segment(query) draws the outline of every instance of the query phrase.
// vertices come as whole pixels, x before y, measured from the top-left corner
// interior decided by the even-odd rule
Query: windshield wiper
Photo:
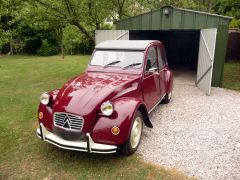
[[[130,64],[126,66],[123,67],[123,69],[124,69],[135,66],[143,64],[141,63],[133,63],[131,64]]]
[[[105,67],[116,64],[122,61],[117,60],[119,61],[114,61],[107,64],[102,67]]]

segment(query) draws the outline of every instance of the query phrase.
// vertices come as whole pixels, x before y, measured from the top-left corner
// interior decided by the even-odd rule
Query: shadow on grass
[[[79,162],[91,164],[96,164],[104,162],[106,163],[111,162],[111,163],[114,162],[118,163],[121,161],[125,161],[130,158],[131,159],[137,156],[135,155],[129,156],[125,156],[120,153],[120,152],[108,154],[93,153],[89,153],[85,152],[68,150],[62,149],[50,144],[46,144],[46,142],[44,142],[40,144],[42,145],[44,149],[43,154],[46,158],[54,159],[57,157],[59,161],[62,161],[71,163],[76,162],[78,163]]]

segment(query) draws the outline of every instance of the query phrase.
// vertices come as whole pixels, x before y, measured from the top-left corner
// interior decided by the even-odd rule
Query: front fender
[[[42,119],[39,118],[39,114],[38,116],[38,120],[39,124],[42,123],[48,130],[52,132],[53,122],[53,113],[52,106],[54,102],[58,92],[60,91],[58,90],[54,90],[50,92],[49,91],[50,97],[50,104],[48,105],[44,105],[40,103],[39,104],[38,113],[42,112]]]
[[[92,131],[91,136],[94,142],[107,144],[118,145],[122,144],[126,142],[130,134],[132,123],[133,117],[137,109],[141,104],[141,101],[135,98],[124,97],[116,100],[113,102],[114,106],[114,111],[112,115],[108,117],[107,116],[99,115],[97,116],[97,120],[95,125]],[[121,132],[117,135],[113,135],[111,132],[111,128],[113,127],[115,126],[119,127],[120,131]]]

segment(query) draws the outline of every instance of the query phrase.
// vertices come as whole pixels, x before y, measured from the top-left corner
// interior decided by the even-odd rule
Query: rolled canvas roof
[[[122,50],[120,49],[129,50],[145,50],[147,46],[151,43],[156,42],[156,40],[107,40],[109,41],[104,41],[98,44],[95,48],[98,49],[115,49]]]

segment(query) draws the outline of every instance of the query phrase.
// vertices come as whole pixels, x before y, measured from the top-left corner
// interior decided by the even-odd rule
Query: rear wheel
[[[166,94],[162,102],[166,104],[170,102],[172,96],[172,92],[170,92]]]
[[[140,143],[142,133],[143,125],[143,120],[142,115],[138,110],[135,114],[133,122],[131,129],[130,135],[127,141],[127,142],[120,146],[120,149],[122,153],[126,155],[130,155],[134,153],[137,149]]]

